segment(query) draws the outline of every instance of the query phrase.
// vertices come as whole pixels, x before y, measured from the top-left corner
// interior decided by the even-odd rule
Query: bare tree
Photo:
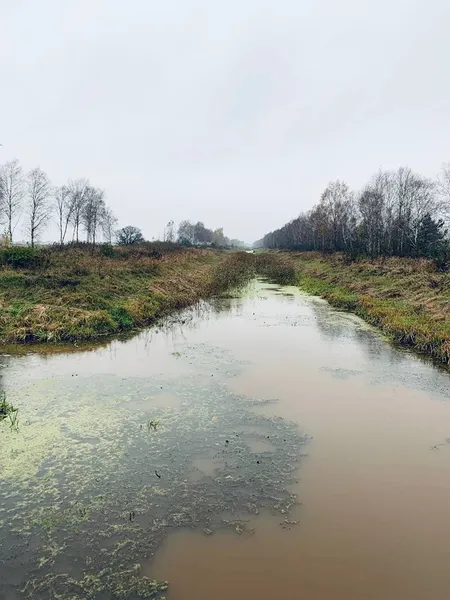
[[[5,199],[5,193],[3,177],[1,175],[1,166],[0,168],[0,222],[1,224],[4,220]]]
[[[26,209],[28,220],[27,227],[30,238],[31,245],[33,248],[40,233],[47,223],[51,213],[52,207],[50,202],[51,192],[51,185],[47,174],[38,167],[29,172],[27,176],[27,198]]]
[[[215,230],[214,231],[212,237],[212,243],[217,247],[222,247],[226,246],[229,241],[225,236],[223,230],[223,228],[219,228]]]
[[[57,214],[60,239],[60,244],[63,245],[64,243],[68,228],[72,218],[74,207],[73,197],[68,186],[63,185],[55,188],[54,191],[54,196]]]
[[[396,241],[395,237],[396,208],[397,204],[396,181],[395,172],[380,170],[373,178],[366,189],[371,191],[379,200],[381,221],[377,225],[381,239],[379,253],[390,255],[394,253]],[[376,204],[372,207],[377,210]]]
[[[347,185],[339,181],[331,183],[323,193],[319,203],[308,213],[302,215],[267,235],[257,243],[270,248],[306,250],[341,251],[352,254],[359,253],[375,256],[385,255],[442,257],[450,247],[443,219],[445,200],[450,207],[450,167],[445,167],[437,184],[403,166],[396,171],[379,171],[355,200]]]
[[[113,240],[116,225],[117,225],[118,221],[110,207],[105,207],[103,214],[102,224],[102,229],[104,238],[107,243],[111,244]]]
[[[194,226],[191,222],[187,220],[182,220],[178,228],[178,242],[186,244],[190,244],[194,243]]]
[[[361,194],[359,198],[358,205],[361,217],[360,230],[365,241],[366,251],[372,256],[378,256],[381,252],[384,233],[383,210],[383,196],[369,185]]]
[[[194,243],[199,244],[206,244],[212,242],[212,238],[213,232],[205,227],[204,223],[199,221],[194,226]]]
[[[345,237],[347,233],[347,227],[348,209],[347,205],[351,201],[352,197],[351,193],[347,184],[338,180],[331,182],[321,196],[320,204],[325,227],[328,233],[326,243],[327,249],[336,250],[345,246]]]
[[[82,217],[89,188],[90,188],[89,183],[86,179],[80,179],[69,182],[69,189],[71,197],[70,201],[73,207],[72,209],[70,221],[73,226],[73,240],[79,243],[79,231],[82,224]]]
[[[89,186],[86,193],[83,209],[81,215],[82,224],[86,232],[86,236],[87,242],[95,245],[97,232],[102,223],[105,209],[104,196],[103,190]]]
[[[12,242],[13,233],[16,227],[23,209],[23,204],[25,193],[25,189],[23,171],[18,159],[6,163],[1,167],[0,172],[1,185],[3,198],[3,209],[7,227],[7,235]]]
[[[173,242],[175,242],[175,234],[174,221],[170,220],[167,224],[165,228],[164,237],[164,241]]]
[[[442,167],[441,171],[438,177],[437,186],[437,190],[440,200],[440,208],[444,217],[448,222],[450,219],[450,163],[445,163]]]
[[[408,240],[413,251],[416,255],[419,244],[419,240],[420,234],[423,228],[424,219],[429,217],[438,213],[439,201],[437,196],[435,183],[429,179],[422,177],[418,175],[414,175],[411,186],[410,197],[409,225],[407,229]]]

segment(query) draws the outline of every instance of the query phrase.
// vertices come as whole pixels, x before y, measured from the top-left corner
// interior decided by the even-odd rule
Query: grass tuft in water
[[[10,428],[18,431],[18,424],[19,426],[18,417],[18,409],[8,402],[6,398],[6,394],[3,390],[0,394],[0,421],[3,421],[9,418]]]

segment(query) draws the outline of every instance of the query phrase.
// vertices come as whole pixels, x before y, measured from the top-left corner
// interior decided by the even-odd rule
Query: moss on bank
[[[0,272],[0,343],[41,342],[72,342],[78,340],[91,340],[104,336],[145,326],[172,310],[188,306],[203,298],[210,297],[248,280],[252,273],[250,262],[244,253],[237,254],[210,250],[173,248],[166,252],[156,252],[151,245],[134,248],[122,248],[106,253],[100,247],[94,252],[88,248],[46,249],[38,261],[27,266],[5,264]]]
[[[371,260],[348,261],[342,254],[325,255],[313,252],[297,253],[285,253],[269,252],[259,255],[259,260],[264,266],[265,274],[278,283],[296,283],[307,292],[324,298],[338,308],[351,311],[379,328],[394,341],[427,355],[444,364],[450,364],[450,274],[437,272],[432,261],[420,259],[394,258]]]

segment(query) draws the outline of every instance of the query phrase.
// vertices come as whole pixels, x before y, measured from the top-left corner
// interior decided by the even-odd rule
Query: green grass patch
[[[47,257],[45,253],[42,249],[33,248],[26,246],[10,246],[12,247],[7,247],[0,250],[0,264],[10,266],[15,269],[29,269],[42,268],[47,261]]]
[[[300,276],[300,285],[303,290],[313,295],[317,295],[326,299],[333,305],[346,310],[355,310],[358,305],[358,295],[344,288],[335,285],[325,280],[309,276],[303,277]]]
[[[317,253],[298,253],[290,255],[298,270],[301,288],[309,293],[322,297],[338,308],[352,311],[373,325],[379,328],[394,341],[427,355],[442,363],[450,364],[450,310],[448,300],[449,279],[448,274],[435,273],[431,261],[398,258],[379,260],[372,263],[367,260],[348,264],[341,255],[321,255]]]
[[[134,320],[130,314],[125,308],[121,307],[115,307],[111,309],[110,308],[109,313],[112,318],[117,324],[118,328],[122,330],[131,329],[134,324]]]
[[[0,422],[8,421],[10,428],[17,431],[19,426],[18,417],[18,409],[8,402],[6,398],[6,394],[3,390],[0,394]]]
[[[315,252],[293,253],[268,251],[255,254],[256,263],[255,268],[258,273],[279,284],[299,284],[304,291],[323,298],[337,308],[353,312],[381,330],[394,341],[428,355],[445,364],[450,364],[450,277],[448,273],[438,273],[431,260],[390,258],[371,261],[367,259],[352,261],[339,254],[322,254]]]

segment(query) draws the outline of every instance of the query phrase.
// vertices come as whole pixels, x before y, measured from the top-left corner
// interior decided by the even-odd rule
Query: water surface
[[[351,315],[334,311],[324,302],[291,289],[256,282],[243,297],[207,304],[130,340],[113,342],[104,348],[74,354],[1,356],[2,387],[20,411],[19,433],[0,425],[0,528],[2,569],[0,590],[5,598],[107,598],[123,592],[138,599],[144,574],[146,592],[165,593],[170,600],[302,598],[309,599],[445,599],[450,588],[449,558],[450,452],[449,374],[409,353],[392,347],[381,335]]]

